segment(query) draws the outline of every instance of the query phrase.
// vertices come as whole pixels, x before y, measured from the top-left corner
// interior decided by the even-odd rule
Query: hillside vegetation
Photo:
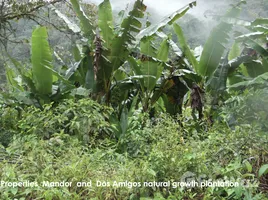
[[[83,199],[129,199],[133,200],[158,199],[202,199],[209,200],[228,199],[263,200],[268,199],[268,89],[268,19],[261,15],[251,19],[247,14],[247,2],[243,1],[230,5],[225,14],[214,16],[215,24],[206,40],[198,35],[193,39],[194,31],[202,27],[198,20],[186,13],[191,9],[197,9],[195,0],[163,19],[158,23],[151,23],[146,12],[147,7],[142,0],[137,0],[132,7],[121,11],[118,15],[114,15],[110,1],[105,0],[97,6],[92,4],[84,4],[77,0],[63,1],[59,0],[47,2],[41,1],[27,3],[12,1],[3,1],[0,7],[1,11],[0,39],[2,47],[1,64],[5,79],[2,83],[0,97],[0,199],[42,199],[48,200]],[[27,39],[20,31],[22,22],[30,26],[38,24]],[[27,55],[22,58],[16,51],[16,42],[21,43]],[[268,6],[265,2],[257,1],[261,11]]]

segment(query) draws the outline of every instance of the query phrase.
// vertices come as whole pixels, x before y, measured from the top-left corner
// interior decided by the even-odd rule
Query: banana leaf
[[[226,88],[226,86],[228,74],[229,69],[228,60],[229,59],[225,58],[225,62],[218,66],[218,67],[213,74],[213,76],[209,80],[207,83],[207,91],[211,93],[211,94],[215,96],[216,95],[222,93]]]
[[[239,42],[235,42],[232,47],[228,55],[228,59],[229,61],[239,56],[241,53],[240,43]]]
[[[268,50],[263,47],[258,43],[252,39],[251,38],[249,34],[245,35],[244,35],[236,38],[236,41],[243,42],[246,46],[251,48],[255,50],[257,52],[264,58],[267,60],[268,60]],[[257,36],[264,34],[260,32],[259,34],[259,32],[255,34],[259,35]],[[256,33],[252,33],[252,35],[254,34]]]
[[[139,0],[137,0],[134,5],[133,9],[129,13],[128,17],[124,19],[121,25],[120,29],[119,34],[115,36],[114,40],[112,41],[111,50],[111,55],[107,56],[107,57],[113,64],[113,69],[117,69],[122,63],[123,58],[125,58],[128,54],[127,45],[132,45],[134,40],[135,40],[134,36],[131,34],[135,33],[139,33],[142,26],[142,24],[139,20],[140,17],[141,19],[144,15],[144,11],[146,10],[146,6]]]
[[[229,33],[231,32],[233,25],[229,24],[225,22],[222,22],[214,28],[205,44],[200,60],[199,64],[199,68],[197,71],[200,75],[209,77],[210,78],[216,69],[219,64],[221,60],[221,58],[225,50],[225,46],[223,45],[227,44],[229,37]],[[239,6],[235,6],[229,10],[225,15],[224,17],[229,17],[234,18],[240,15],[240,10]]]
[[[81,53],[77,44],[73,44],[72,47],[72,51],[74,58],[75,62],[78,62],[82,59],[81,54]]]
[[[68,28],[70,30],[75,34],[77,34],[81,32],[81,29],[74,23],[69,20],[67,16],[62,13],[57,9],[56,8],[55,6],[51,5],[50,6],[52,11],[55,12],[56,15],[64,21]]]
[[[123,20],[119,31],[110,42],[110,47],[102,52],[103,55],[100,60],[100,64],[101,68],[98,70],[97,77],[98,81],[97,86],[97,91],[102,91],[107,94],[108,94],[111,85],[112,75],[125,61],[129,55],[128,46],[132,44],[134,39],[133,33],[138,33],[143,24],[138,20],[144,16],[144,11],[146,10],[146,6],[142,2],[141,0],[137,0],[134,5],[132,10],[130,11],[128,16]]]
[[[250,24],[254,26],[255,25],[268,25],[268,18],[259,18],[257,19],[256,19]]]
[[[142,73],[140,69],[140,67],[137,62],[136,59],[131,56],[128,57],[128,62],[130,66],[130,67],[133,71],[135,75],[141,75]]]
[[[7,67],[6,70],[6,75],[7,83],[13,88],[17,89],[21,91],[24,91],[23,87],[21,85],[17,79],[18,79],[18,75],[17,77],[16,74],[12,68],[11,67]]]
[[[227,23],[234,25],[238,25],[248,27],[246,26],[251,26],[252,23],[248,21],[235,18],[227,17],[223,17],[222,16],[221,21]]]
[[[152,25],[147,28],[142,30],[136,37],[138,41],[142,39],[144,37],[149,37],[154,35],[164,27],[168,24],[170,25],[174,23],[177,20],[186,14],[188,10],[194,6],[196,6],[196,1],[193,1],[182,8],[176,11],[170,15],[166,17],[159,23],[158,23],[155,25],[154,26]]]
[[[101,31],[100,33],[104,41],[103,46],[104,46],[108,49],[111,48],[111,44],[113,39],[114,34],[113,31],[113,18],[111,5],[109,0],[105,0],[99,5],[98,14],[98,27],[99,27]]]
[[[207,91],[209,91],[212,95],[216,95],[221,93],[224,92],[227,86],[227,78],[231,77],[231,81],[236,81],[233,79],[237,79],[237,77],[235,73],[235,70],[239,68],[242,63],[246,63],[250,62],[252,58],[251,58],[247,56],[240,56],[228,61],[228,59],[226,57],[224,61],[221,65],[220,64],[213,74],[213,76],[209,80],[207,83]],[[230,54],[228,54],[228,57],[230,57]],[[241,79],[240,79],[241,82],[243,80]],[[235,80],[238,81],[240,81],[239,80]]]
[[[256,86],[260,86],[264,87],[264,88],[268,86],[268,72],[264,73],[260,75],[253,79],[246,81],[240,82],[236,84],[229,86],[229,88],[242,88],[240,87],[244,88]]]
[[[262,32],[266,33],[267,36],[268,31],[268,27],[262,26],[263,25],[258,25],[256,26],[250,27],[249,29],[253,31]]]
[[[26,70],[25,71],[25,66],[22,66],[17,60],[13,58],[9,55],[8,56],[9,58],[15,67],[17,71],[18,71],[22,78],[23,82],[27,83],[26,84],[30,89],[32,93],[36,93],[37,92],[35,86],[35,85],[32,78],[32,74]]]
[[[184,36],[183,32],[181,28],[178,24],[174,23],[173,26],[175,32],[178,38],[178,40],[185,55],[186,56],[193,67],[193,68],[196,72],[198,69],[198,63],[195,57],[191,51]]]
[[[88,56],[85,56],[87,57],[83,60],[83,64],[87,70],[85,80],[85,87],[88,89],[92,90],[92,92],[95,92],[96,90],[96,82],[94,76],[94,69],[93,64],[92,66],[93,61],[92,57]]]
[[[152,40],[148,37],[145,37],[141,40],[140,45],[140,53],[148,56],[155,57],[156,57],[156,47],[155,49],[153,42],[152,44]]]
[[[242,35],[237,37],[236,40],[237,41],[241,42],[255,39],[266,38],[267,34],[265,32],[257,31],[258,32],[254,32]]]
[[[268,72],[268,68],[264,68],[266,67],[262,65],[264,64],[259,60],[253,60],[253,61],[245,63],[244,65],[246,66],[247,72],[250,77],[254,78],[266,72]]]
[[[241,55],[241,51],[240,44],[239,42],[234,42],[234,43],[228,55],[228,60],[232,62],[231,60],[235,59]],[[237,83],[241,81],[243,81],[243,79],[241,77],[237,76],[236,68],[233,67],[233,68],[229,70],[228,75],[228,84],[231,85]],[[246,67],[242,64],[240,64],[241,71],[243,70],[241,69]]]
[[[35,87],[38,93],[43,95],[50,94],[51,94],[52,90],[53,75],[52,74],[51,70],[47,69],[48,68],[52,68],[52,53],[47,39],[48,37],[47,32],[45,27],[38,27],[33,31],[32,36],[32,53],[31,57],[32,65],[32,76]]]
[[[93,36],[93,32],[94,28],[91,22],[84,12],[81,6],[80,5],[79,0],[70,0],[71,3],[75,12],[77,15],[80,21],[81,29],[83,33],[83,34],[87,39],[91,39],[92,41]]]
[[[140,69],[142,74],[141,75],[153,76],[155,78],[148,77],[145,79],[144,80],[144,84],[145,88],[149,91],[152,91],[155,86],[157,81],[161,75],[164,66],[156,61],[151,60],[147,58],[144,59],[146,60],[141,60],[140,63],[141,69]],[[161,44],[157,53],[156,58],[161,61],[165,63],[168,59],[168,55],[169,49],[168,39],[165,39]],[[151,49],[148,49],[148,52],[145,52],[147,55],[151,53]]]
[[[82,58],[82,59],[77,62],[76,62],[73,64],[72,65],[66,72],[65,78],[68,80],[71,80],[71,76],[72,78],[76,72],[77,72],[79,67],[81,67],[81,63],[85,57]]]
[[[174,53],[179,57],[182,57],[183,55],[182,51],[181,50],[173,40],[169,40],[169,44]],[[161,38],[163,39],[167,39],[168,37],[165,33],[161,32],[156,32],[156,35]]]

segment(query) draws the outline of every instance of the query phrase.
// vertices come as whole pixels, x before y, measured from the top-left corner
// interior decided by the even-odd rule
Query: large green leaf
[[[21,91],[24,91],[23,87],[21,85],[18,80],[19,77],[15,75],[17,74],[15,72],[11,67],[7,67],[6,70],[6,78],[9,85],[13,88],[15,88]]]
[[[192,68],[187,60],[183,55],[183,52],[182,51],[174,41],[170,39],[171,40],[168,40],[169,45],[174,54],[178,56],[179,59],[175,61],[178,63],[175,63],[181,67],[181,68],[185,68],[192,69]],[[160,32],[156,32],[156,35],[161,38],[164,39],[166,39],[170,37],[165,34],[166,33]],[[169,67],[171,66],[166,66]]]
[[[242,88],[240,87],[246,88],[252,86],[260,86],[267,87],[268,85],[268,72],[267,72],[265,73],[264,73],[260,75],[253,79],[246,81],[240,82],[236,84],[229,86],[229,88]]]
[[[183,55],[182,51],[181,50],[173,40],[169,40],[169,44],[174,53],[179,57],[182,57]],[[156,32],[156,35],[161,38],[163,39],[167,39],[168,37],[165,33],[161,32]]]
[[[32,79],[32,75],[29,71],[25,70],[25,66],[22,65],[16,60],[9,55],[8,56],[9,58],[21,76],[23,81],[24,82],[26,83],[29,88],[30,88],[31,92],[36,93],[36,88]]]
[[[161,75],[162,71],[163,71],[163,67],[162,63],[157,63],[159,62],[148,59],[145,58],[145,60],[141,60],[141,71],[142,75],[146,75],[148,76],[144,81],[144,85],[150,92],[155,86],[157,81]],[[168,59],[169,46],[168,39],[165,39],[161,44],[157,53],[156,58],[161,61],[165,63]],[[146,51],[145,53],[149,54],[151,50],[149,48],[147,53]],[[152,76],[154,77],[149,77]]]
[[[128,57],[128,62],[130,66],[130,67],[134,73],[134,75],[141,75],[142,73],[140,69],[140,66],[138,64],[136,59],[131,56]]]
[[[232,29],[233,25],[229,24],[225,22],[222,22],[214,28],[205,44],[200,60],[199,67],[197,71],[200,75],[210,77],[213,73],[219,64],[221,60],[221,58],[225,50],[225,46],[223,45],[227,44],[229,37],[228,33],[229,34]],[[236,17],[240,14],[240,10],[238,6],[235,6],[229,10],[226,14],[225,17]]]
[[[53,79],[52,72],[48,69],[46,68],[52,68],[52,55],[47,38],[48,37],[47,32],[45,27],[38,27],[33,31],[32,36],[32,54],[31,58],[32,64],[32,76],[34,84],[36,89],[39,94],[51,94],[52,90],[52,85]]]
[[[152,25],[147,28],[142,30],[136,37],[139,40],[143,38],[144,37],[149,37],[154,35],[164,27],[168,24],[170,25],[180,18],[186,14],[188,10],[194,6],[196,6],[196,1],[193,1],[182,8],[176,11],[167,17],[166,17],[159,23],[158,23],[155,25],[154,26]]]
[[[259,25],[255,26],[248,28],[254,31],[261,32],[262,32],[266,34],[267,36],[268,32],[268,27],[262,26],[263,25]]]
[[[112,76],[113,72],[119,68],[125,61],[129,55],[128,46],[132,44],[134,39],[133,32],[138,33],[143,24],[137,19],[143,18],[146,7],[141,0],[137,0],[134,5],[132,10],[130,11],[128,16],[123,20],[121,26],[119,30],[114,37],[110,42],[110,48],[103,51],[100,60],[100,64],[101,68],[98,71],[97,77],[98,79],[98,85],[97,87],[99,91],[103,91],[107,94],[109,90],[111,84]]]
[[[229,68],[228,75],[232,74],[237,68],[242,68],[242,65],[243,67],[245,63],[247,63],[251,62],[253,58],[250,57],[246,55],[242,55],[240,56],[239,56],[229,61],[228,64]],[[241,70],[242,72],[242,69]]]
[[[268,68],[265,68],[260,60],[254,60],[250,62],[243,64],[246,66],[247,72],[250,77],[254,78],[266,72],[268,72]]]
[[[145,37],[141,40],[140,45],[140,53],[143,54],[148,55],[146,56],[156,57],[156,47],[155,49],[153,42],[152,44],[152,40],[148,37]]]
[[[94,28],[91,22],[84,12],[81,6],[80,5],[79,0],[70,0],[72,4],[73,8],[79,19],[80,20],[81,28],[82,31],[84,36],[89,39],[92,39],[93,33]]]
[[[248,46],[249,46],[257,51],[260,51],[259,54],[265,53],[265,51],[263,51],[263,47],[255,41],[257,40],[262,42],[260,43],[266,43],[266,38],[268,35],[268,31],[267,33],[258,31],[259,32],[254,32],[247,34],[242,35],[236,38],[236,41],[243,42]],[[267,56],[267,50],[266,52],[266,58]]]
[[[162,62],[158,64],[157,69],[156,79],[157,81],[160,77],[164,68],[164,64],[168,61],[169,50],[170,48],[169,41],[171,41],[167,38],[168,39],[163,40],[161,44],[157,53],[156,58],[160,61]]]
[[[242,81],[242,79],[237,77],[235,71],[240,67],[242,63],[248,63],[251,59],[250,57],[246,56],[239,56],[229,61],[227,60],[229,59],[225,58],[225,62],[219,65],[213,74],[213,76],[209,80],[207,84],[207,90],[215,96],[225,91],[226,87],[227,79],[228,78],[231,83],[234,84],[239,81]],[[230,54],[228,56],[230,59]]]
[[[82,59],[77,62],[73,63],[72,65],[66,72],[65,78],[68,80],[71,80],[74,75],[78,70],[78,69],[81,65],[81,63],[84,58],[84,56]]]
[[[98,25],[101,31],[100,33],[104,41],[103,46],[104,46],[108,49],[111,48],[111,45],[113,37],[113,18],[111,5],[109,0],[105,0],[99,5],[98,16],[98,21],[99,19]]]
[[[228,55],[228,59],[229,61],[239,56],[241,53],[240,43],[239,42],[235,42],[232,47]]]
[[[73,44],[72,47],[72,52],[75,62],[78,62],[82,59],[80,50],[77,44]]]
[[[141,67],[141,71],[142,75],[147,75],[147,76],[144,80],[144,85],[146,89],[150,91],[151,90],[153,89],[157,80],[156,78],[157,72],[157,63],[154,63],[150,61],[144,61],[140,63]]]
[[[191,64],[196,72],[198,68],[198,63],[195,57],[191,51],[184,36],[183,32],[181,28],[178,24],[174,23],[173,27],[176,34],[177,34],[178,40],[181,46],[181,48],[183,52],[188,59]]]
[[[258,177],[260,177],[267,174],[268,172],[268,164],[264,164],[266,165],[262,165],[260,169],[259,168]]]
[[[256,26],[259,25],[268,25],[268,18],[258,18],[254,20],[251,24]]]
[[[68,28],[70,30],[75,34],[80,33],[81,31],[79,27],[74,23],[69,20],[67,16],[62,13],[57,9],[56,8],[55,6],[51,5],[49,6],[53,9],[50,9],[55,12],[56,15],[64,21]]]
[[[257,42],[252,39],[251,40],[250,34],[246,34],[248,35],[243,35],[236,38],[237,41],[242,42],[248,47],[252,48],[253,49],[261,55],[262,55],[262,57],[268,60],[268,50],[263,47]],[[264,33],[259,33],[262,34]]]
[[[207,89],[207,91],[211,93],[213,95],[220,94],[222,92],[226,89],[226,85],[228,73],[229,68],[228,61],[226,58],[226,62],[225,62],[218,66],[213,75],[209,80],[207,84],[208,84]]]
[[[88,46],[84,46],[83,49],[83,57],[81,57],[81,54],[77,46],[74,46],[73,50],[75,50],[75,54],[77,55],[75,60],[78,62],[73,63],[71,67],[66,71],[65,78],[74,84],[74,83],[78,83],[82,86],[95,92],[96,82],[94,79],[93,58],[91,55],[90,50]]]
[[[166,62],[168,61],[169,47],[169,40],[168,38],[164,40],[163,40],[161,44],[157,53],[157,54],[156,58],[161,61]]]
[[[242,81],[242,78],[238,76],[236,70],[238,66],[236,65],[232,65],[236,67],[234,67],[230,68],[228,72],[228,84],[231,85],[236,83]],[[241,55],[241,51],[240,44],[239,42],[234,42],[234,43],[228,55],[228,60],[232,62],[234,62],[230,60],[237,59]],[[241,71],[244,71],[242,70],[246,67],[242,64],[240,64]]]
[[[127,46],[132,44],[135,39],[132,33],[139,33],[140,30],[142,26],[142,24],[138,19],[143,17],[146,7],[142,2],[141,0],[137,0],[134,5],[134,6],[131,12],[130,10],[128,17],[124,19],[122,23],[118,34],[117,34],[112,42],[111,53],[108,57],[108,58],[111,62],[113,66],[113,69],[116,69],[121,66],[122,63],[129,53],[128,52]]]

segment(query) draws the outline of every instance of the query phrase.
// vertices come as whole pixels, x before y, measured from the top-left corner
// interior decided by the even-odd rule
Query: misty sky
[[[153,15],[154,20],[161,19],[161,17],[166,16],[170,14],[184,6],[189,3],[193,1],[191,0],[144,0],[144,3],[147,7],[147,11]],[[213,9],[214,6],[215,8],[215,0],[214,3],[210,0],[197,0],[197,6],[190,10],[188,13],[192,14],[200,18],[200,17],[203,18],[204,16],[204,12],[209,9]],[[113,10],[119,11],[125,9],[127,4],[130,4],[134,2],[134,0],[110,0]],[[84,1],[98,4],[102,2],[102,0],[86,0]],[[218,5],[220,2],[224,2],[222,1],[216,1]]]

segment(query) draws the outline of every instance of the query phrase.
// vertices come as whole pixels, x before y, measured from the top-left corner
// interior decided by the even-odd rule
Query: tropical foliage
[[[131,8],[120,12],[116,19],[109,0],[105,0],[96,7],[91,7],[94,11],[93,17],[79,0],[70,0],[70,5],[76,17],[75,21],[69,13],[64,13],[52,3],[48,6],[72,35],[68,62],[53,49],[50,43],[49,26],[36,26],[29,39],[31,46],[29,62],[23,62],[14,58],[6,52],[6,56],[9,60],[6,70],[7,89],[0,94],[0,139],[1,143],[0,158],[0,197],[4,199],[267,199],[268,169],[267,107],[268,53],[267,47],[268,19],[260,17],[250,22],[239,18],[246,1],[242,1],[230,7],[226,14],[217,18],[217,24],[211,31],[203,46],[193,50],[187,40],[187,34],[177,19],[187,17],[186,13],[196,6],[196,1],[192,2],[164,18],[158,24],[150,23],[146,18],[146,6],[142,0],[136,0]],[[239,185],[234,186],[182,186],[178,183],[188,183],[192,181],[200,183],[211,182],[231,182]],[[2,186],[2,182],[16,183],[26,181],[34,183],[34,187]],[[63,182],[67,184],[63,186],[47,185],[52,182]],[[43,1],[32,5],[46,6]],[[147,181],[159,185],[145,185]]]

